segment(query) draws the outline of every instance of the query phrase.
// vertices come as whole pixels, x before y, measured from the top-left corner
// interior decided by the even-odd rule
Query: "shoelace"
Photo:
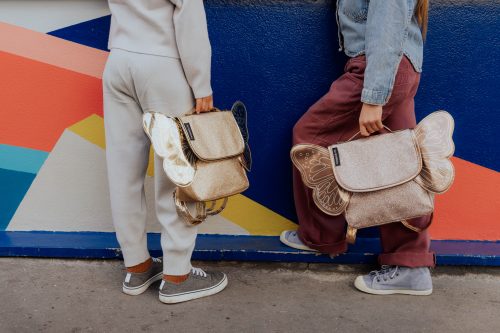
[[[162,263],[162,259],[158,257],[159,258],[152,257],[152,261],[156,263]]]
[[[392,279],[396,276],[399,276],[399,266],[396,266],[382,265],[380,270],[372,271],[369,273],[377,282],[381,282],[381,278],[385,281],[387,281],[387,279]]]
[[[201,276],[202,277],[207,277],[207,273],[202,269],[200,268],[192,267],[191,271],[193,275]],[[160,290],[163,289],[163,288],[165,284],[165,280],[162,280],[162,281],[159,288]],[[159,258],[155,258],[158,259],[160,260],[161,263],[161,259]],[[154,257],[153,260],[155,259]]]
[[[200,268],[198,268],[192,267],[192,271],[191,269],[193,275],[199,275],[197,276],[207,277],[207,275],[205,271]]]

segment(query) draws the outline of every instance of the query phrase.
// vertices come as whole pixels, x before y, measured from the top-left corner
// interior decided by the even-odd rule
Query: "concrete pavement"
[[[0,258],[0,332],[244,332],[500,332],[500,268],[468,267],[440,267],[434,270],[434,294],[428,297],[394,296],[372,296],[355,291],[352,282],[356,275],[368,271],[373,267],[309,264],[246,263],[230,262],[211,263],[205,262],[195,263],[199,267],[224,270],[228,274],[230,283],[227,289],[216,296],[176,305],[165,305],[158,301],[157,284],[140,296],[132,297],[121,293],[122,263],[114,260],[100,261],[10,258]]]

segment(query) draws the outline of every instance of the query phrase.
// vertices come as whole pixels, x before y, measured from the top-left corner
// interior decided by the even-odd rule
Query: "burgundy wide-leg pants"
[[[366,61],[365,55],[349,59],[345,67],[345,73],[332,84],[330,90],[306,112],[296,124],[293,131],[293,144],[307,143],[320,145],[326,147],[340,141],[346,141],[359,130],[359,117],[362,105],[361,99]],[[293,179],[295,204],[299,221],[298,235],[304,244],[323,253],[338,254],[347,251],[347,245],[345,237],[346,223],[344,216],[331,216],[324,213],[314,203],[311,190],[303,184],[299,171],[294,167]],[[409,229],[399,222],[379,226],[383,252],[379,257],[379,264],[384,265],[396,265],[410,267],[435,266],[435,255],[429,251],[430,239],[427,230],[417,232]],[[408,59],[403,56],[396,76],[393,91],[389,101],[383,108],[383,124],[394,130],[414,128],[416,124],[414,109],[414,97],[418,89],[420,74],[416,72]],[[432,215],[408,220],[411,225],[424,230],[431,223]]]

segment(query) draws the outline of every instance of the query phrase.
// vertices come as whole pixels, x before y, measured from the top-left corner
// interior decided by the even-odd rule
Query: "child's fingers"
[[[196,105],[195,109],[196,113],[205,112],[207,112],[213,109],[213,100],[211,96],[207,96],[209,97],[200,98],[196,99]]]
[[[370,134],[367,130],[364,125],[360,125],[360,134],[363,136],[369,136]]]
[[[208,108],[208,103],[206,98],[204,98],[203,101],[202,112],[206,112],[210,110]]]
[[[200,113],[202,105],[202,99],[196,99],[196,104],[195,111],[196,113]]]
[[[367,131],[371,134],[375,132],[376,132],[376,126],[374,124],[370,123],[365,123],[364,125]]]

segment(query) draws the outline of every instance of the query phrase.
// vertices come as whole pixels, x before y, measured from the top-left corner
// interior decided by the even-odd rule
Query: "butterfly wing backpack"
[[[223,211],[226,206],[229,196],[241,193],[249,187],[249,183],[246,173],[251,169],[251,156],[248,144],[248,134],[246,109],[243,103],[237,101],[229,112],[217,110],[198,114],[191,114],[173,118],[157,112],[149,112],[144,114],[143,119],[144,130],[151,140],[154,150],[163,160],[163,168],[168,177],[177,187],[173,194],[178,214],[184,218],[188,224],[196,225],[202,222],[210,215],[216,215]],[[196,213],[192,214],[189,208],[190,204],[195,207]]]
[[[424,118],[415,128],[377,135],[362,139],[332,145],[327,148],[310,144],[298,144],[291,149],[291,159],[300,172],[304,183],[313,190],[313,201],[325,213],[334,216],[344,214],[348,225],[347,242],[354,243],[357,229],[400,221],[407,227],[415,231],[421,231],[409,224],[406,220],[431,214],[434,209],[434,195],[443,193],[449,189],[454,179],[454,169],[450,159],[454,152],[454,144],[452,138],[454,122],[450,114],[444,111],[437,111]]]

